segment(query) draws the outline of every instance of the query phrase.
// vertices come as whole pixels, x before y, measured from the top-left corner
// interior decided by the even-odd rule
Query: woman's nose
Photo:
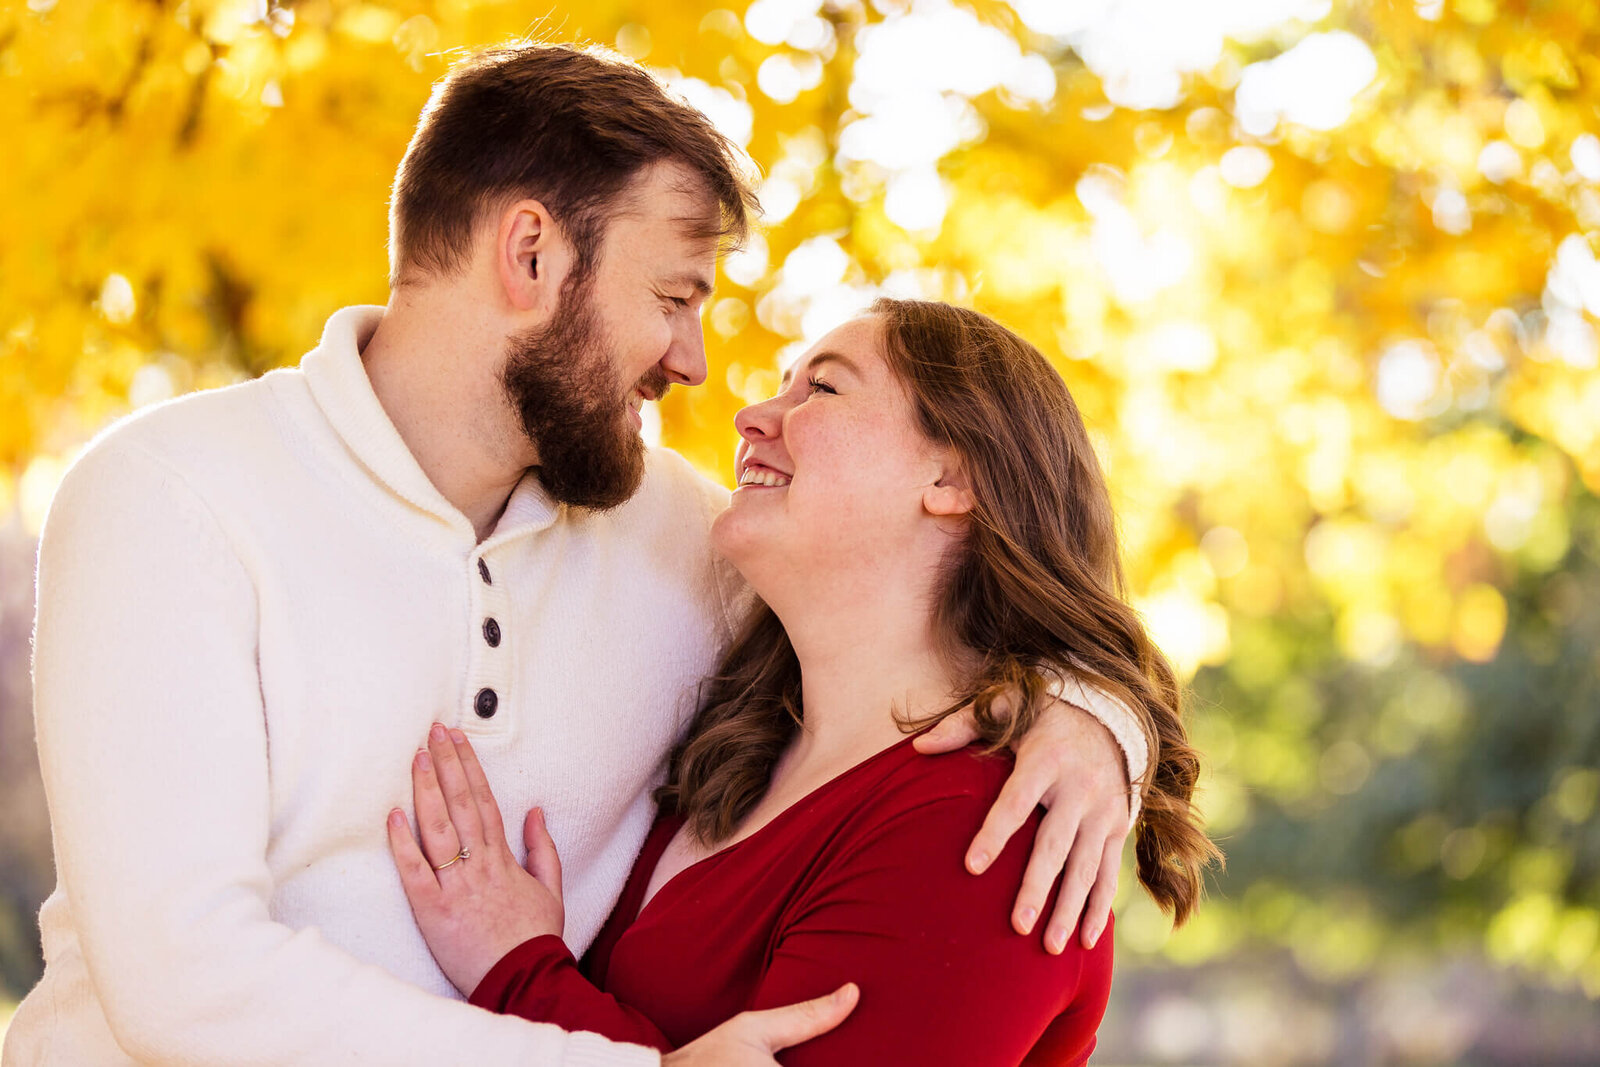
[[[747,440],[758,440],[772,438],[778,434],[781,423],[781,412],[778,406],[778,397],[763,402],[747,406],[738,412],[735,418],[736,429],[740,436]]]

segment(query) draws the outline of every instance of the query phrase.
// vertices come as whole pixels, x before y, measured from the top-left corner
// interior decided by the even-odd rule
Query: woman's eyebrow
[[[834,362],[860,377],[861,373],[859,366],[846,356],[840,353],[830,351],[826,351],[819,354],[809,361],[808,367],[814,372],[818,366],[827,362]],[[789,370],[785,371],[780,382],[780,389],[786,389],[794,372],[793,366]]]

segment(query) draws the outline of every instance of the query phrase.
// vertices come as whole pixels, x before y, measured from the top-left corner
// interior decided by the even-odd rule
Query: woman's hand
[[[412,766],[414,801],[422,847],[411,835],[402,810],[389,813],[388,833],[393,856],[418,926],[441,969],[456,988],[468,997],[495,963],[521,943],[546,934],[562,935],[564,924],[560,862],[539,808],[529,811],[523,828],[528,857],[526,870],[518,865],[506,842],[501,816],[478,760],[463,732],[433,725],[426,749],[418,751]]]
[[[1057,699],[1051,704],[1016,746],[1016,765],[967,853],[967,868],[980,875],[1039,805],[1047,807],[1014,909],[1012,921],[1016,931],[1027,935],[1036,927],[1054,881],[1065,872],[1054,912],[1043,941],[1048,952],[1061,953],[1081,915],[1080,938],[1085,948],[1092,948],[1107,925],[1118,884],[1121,854],[1129,829],[1129,787],[1124,756],[1108,729],[1089,712]],[[979,738],[970,708],[947,718],[913,743],[920,753],[933,754],[957,750]]]

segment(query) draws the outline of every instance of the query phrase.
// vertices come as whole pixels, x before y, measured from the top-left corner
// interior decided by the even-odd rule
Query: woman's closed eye
[[[837,390],[825,381],[815,377],[808,378],[809,389],[813,392],[822,392],[831,395],[837,395]]]

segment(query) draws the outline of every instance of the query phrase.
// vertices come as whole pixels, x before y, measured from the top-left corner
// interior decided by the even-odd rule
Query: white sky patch
[[[1522,172],[1522,159],[1515,147],[1503,140],[1495,140],[1486,144],[1480,152],[1477,162],[1478,169],[1483,176],[1494,184],[1501,184],[1520,176]]]
[[[676,76],[673,72],[666,72],[664,79],[670,88],[682,96],[692,106],[704,113],[723,134],[741,147],[747,147],[753,130],[753,112],[749,104],[721,87],[713,86],[698,78]]]
[[[722,267],[724,274],[735,283],[748,289],[755,287],[766,275],[769,259],[769,248],[764,236],[758,232],[752,232],[747,237],[742,247],[725,258]]]
[[[107,276],[102,286],[98,300],[100,311],[109,322],[120,325],[128,323],[133,318],[137,308],[134,290],[129,280],[121,273],[114,273]]]
[[[1165,228],[1146,233],[1122,200],[1121,175],[1110,167],[1092,167],[1074,188],[1078,198],[1092,218],[1090,248],[1104,271],[1115,296],[1125,306],[1142,304],[1183,280],[1192,266],[1194,255],[1192,247],[1180,234]]]
[[[767,224],[777,224],[788,218],[798,206],[803,196],[803,190],[791,179],[782,175],[774,175],[762,182],[758,190],[758,198],[762,208],[762,221]]]
[[[1586,310],[1592,315],[1600,317],[1600,266],[1587,240],[1580,234],[1572,234],[1563,239],[1557,250],[1555,261],[1548,275],[1544,300],[1547,310],[1554,310],[1555,306]]]
[[[1055,87],[1053,75],[1046,87],[1039,76],[1042,57],[1024,52],[1011,36],[943,0],[920,0],[909,15],[889,17],[883,23],[864,27],[858,37],[859,52],[849,99],[856,109],[873,113],[882,101],[902,96],[953,93],[970,98],[1003,86],[1042,103],[1053,97]]]
[[[841,132],[838,153],[841,163],[870,162],[885,169],[886,213],[898,225],[915,232],[937,232],[949,200],[936,176],[937,163],[952,151],[982,138],[987,128],[970,99],[1001,89],[1010,103],[1045,104],[1055,97],[1057,76],[1044,56],[1024,51],[1013,37],[945,0],[916,0],[909,13],[889,15],[883,22],[864,27],[856,37],[858,53],[849,94],[851,108],[860,115]],[[763,5],[781,0],[757,0]]]
[[[1438,393],[1441,376],[1440,361],[1430,345],[1420,341],[1408,340],[1389,345],[1380,358],[1377,377],[1377,399],[1384,410],[1395,417],[1408,420],[1417,420],[1431,413],[1430,404]]]
[[[640,434],[647,446],[654,447],[659,447],[661,443],[662,427],[662,420],[659,404],[654,401],[648,401],[641,406],[640,415],[642,424]]]
[[[1221,58],[1227,40],[1256,41],[1290,21],[1314,23],[1327,15],[1331,0],[1012,0],[1019,17],[1036,32],[1064,39],[1102,80],[1108,99],[1121,106],[1134,109],[1165,109],[1182,100],[1184,76],[1211,70]]]
[[[786,38],[800,30],[803,23],[817,16],[821,4],[820,0],[754,0],[747,10],[745,17],[745,28],[754,39],[769,45],[776,45],[784,42]]]
[[[797,55],[779,54],[771,56],[763,61],[757,72],[757,83],[762,92],[771,99],[780,104],[790,103],[803,92],[817,87],[821,82],[823,75],[823,63],[817,56],[806,53]]]
[[[1265,180],[1274,166],[1271,156],[1264,150],[1255,146],[1237,146],[1225,152],[1219,161],[1219,171],[1224,181],[1231,186],[1242,189],[1255,187]]]
[[[1463,234],[1471,228],[1472,218],[1469,203],[1461,191],[1452,187],[1443,187],[1433,194],[1430,204],[1433,222],[1440,231],[1454,235]]]
[[[935,94],[918,94],[878,101],[876,112],[853,122],[842,131],[839,142],[839,156],[845,160],[864,160],[874,162],[890,170],[910,169],[930,166],[961,145],[982,135],[984,127],[981,119],[968,101],[960,97]]]
[[[154,403],[162,402],[176,395],[176,388],[171,375],[161,363],[149,363],[140,367],[133,375],[129,383],[128,398],[131,407],[138,408]]]
[[[846,282],[851,264],[849,255],[832,236],[819,236],[806,240],[792,250],[775,276],[775,284],[757,303],[757,316],[766,328],[782,335],[813,340],[860,312],[879,294],[874,287]]]
[[[1580,312],[1570,308],[1559,308],[1549,313],[1543,341],[1567,365],[1580,369],[1591,369],[1600,364],[1600,340],[1593,325]]]
[[[1162,323],[1135,337],[1132,341],[1132,354],[1141,366],[1157,367],[1172,371],[1199,373],[1210,370],[1215,364],[1218,354],[1216,338],[1206,323],[1192,321],[1174,321]]]
[[[1571,160],[1575,169],[1582,177],[1591,182],[1600,182],[1600,138],[1592,133],[1584,133],[1575,138],[1570,150]]]
[[[1377,62],[1366,42],[1344,30],[1309,35],[1278,57],[1248,65],[1242,72],[1236,92],[1236,109],[1242,128],[1260,137],[1271,133],[1280,120],[1316,130],[1331,130],[1343,124],[1351,115],[1354,98],[1373,82],[1378,72]]]
[[[884,211],[891,221],[908,231],[936,230],[942,221],[949,203],[949,196],[936,168],[905,170],[890,179],[884,199]]]

